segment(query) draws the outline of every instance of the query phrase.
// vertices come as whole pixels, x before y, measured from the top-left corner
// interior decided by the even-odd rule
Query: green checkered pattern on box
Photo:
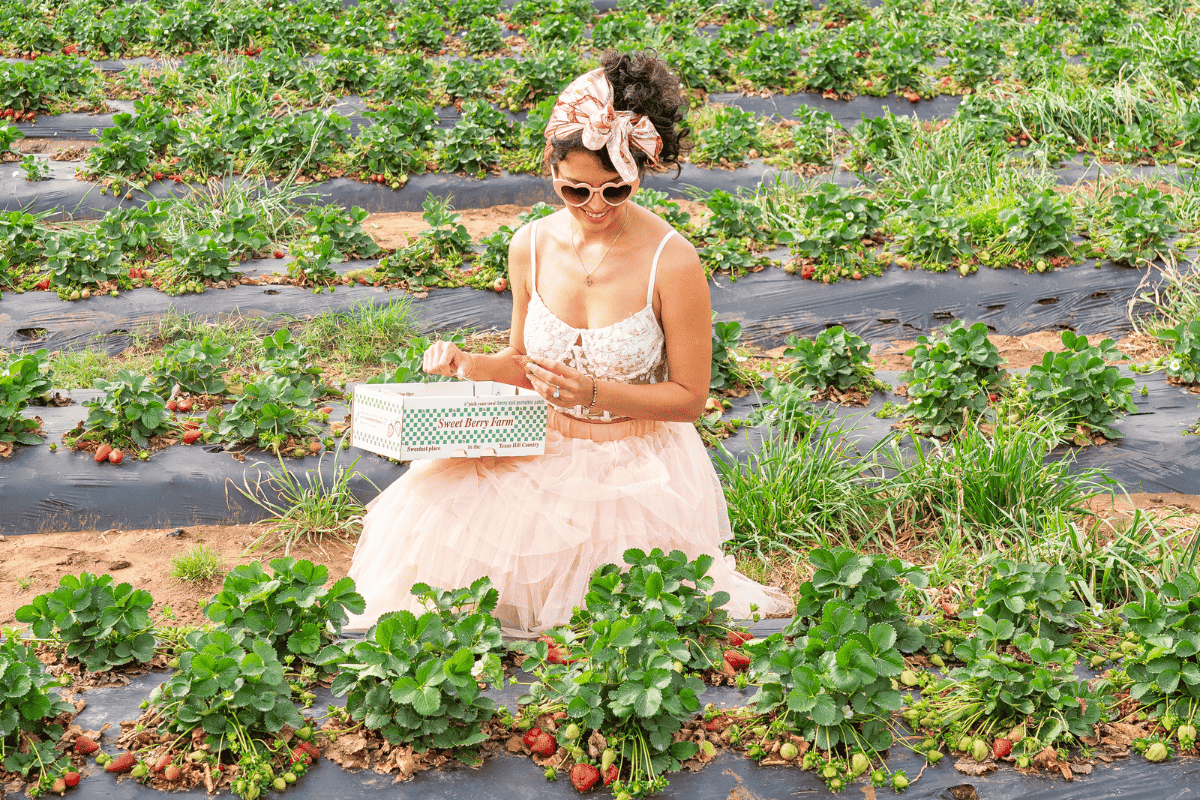
[[[533,404],[501,408],[489,407],[456,409],[452,412],[441,408],[409,408],[404,411],[405,439],[408,443],[446,444],[471,446],[499,442],[538,441],[545,437],[545,410]],[[483,426],[468,428],[437,428],[437,420],[449,413],[474,419],[489,419],[494,416],[515,418],[513,426],[497,428]]]
[[[389,451],[394,452],[400,452],[400,442],[394,439],[390,440],[384,437],[366,433],[354,432],[354,442],[355,446],[369,445]]]
[[[401,400],[393,401],[374,396],[364,396],[355,400],[366,407],[376,408],[390,413],[401,414],[403,406]]]

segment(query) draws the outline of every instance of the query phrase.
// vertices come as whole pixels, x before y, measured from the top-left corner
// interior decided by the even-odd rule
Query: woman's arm
[[[693,422],[703,413],[708,394],[711,371],[711,302],[704,272],[694,247],[682,237],[672,237],[660,257],[655,292],[662,327],[665,335],[669,380],[658,384],[636,385],[600,380],[596,387],[596,402],[592,412],[609,411],[612,415],[655,420]],[[531,385],[550,401],[562,406],[590,405],[592,396],[591,377],[558,362],[531,358]],[[555,384],[560,387],[560,399],[554,400],[552,395]]]
[[[530,297],[529,225],[525,225],[514,234],[509,246],[509,285],[513,299],[513,307],[509,346],[493,354],[466,353],[450,342],[437,341],[425,352],[422,368],[428,373],[454,376],[475,381],[489,380],[527,388],[532,388],[528,378],[512,357],[525,354],[523,328]]]

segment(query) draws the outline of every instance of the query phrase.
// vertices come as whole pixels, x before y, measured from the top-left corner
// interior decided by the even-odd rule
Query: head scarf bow
[[[558,98],[545,131],[547,156],[552,151],[552,140],[564,138],[582,130],[582,142],[588,149],[597,151],[605,147],[616,170],[623,180],[632,182],[638,178],[638,170],[630,149],[632,145],[646,153],[651,163],[657,163],[662,147],[662,139],[649,118],[629,111],[614,111],[612,103],[614,94],[613,86],[604,73],[603,68],[598,68],[573,80]]]

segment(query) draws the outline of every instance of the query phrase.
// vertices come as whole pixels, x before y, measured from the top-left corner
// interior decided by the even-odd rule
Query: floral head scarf
[[[648,117],[629,111],[613,111],[614,88],[600,67],[573,80],[558,98],[545,131],[547,157],[553,149],[553,139],[562,139],[581,130],[583,146],[595,151],[605,147],[616,170],[623,180],[631,182],[638,178],[637,166],[630,147],[636,147],[648,155],[650,163],[657,163],[663,145],[661,137]]]

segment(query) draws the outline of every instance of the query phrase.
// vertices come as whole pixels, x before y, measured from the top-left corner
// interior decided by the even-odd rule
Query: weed
[[[177,581],[198,584],[205,584],[216,580],[224,572],[225,564],[220,552],[206,543],[198,543],[184,552],[172,557],[170,577]]]

